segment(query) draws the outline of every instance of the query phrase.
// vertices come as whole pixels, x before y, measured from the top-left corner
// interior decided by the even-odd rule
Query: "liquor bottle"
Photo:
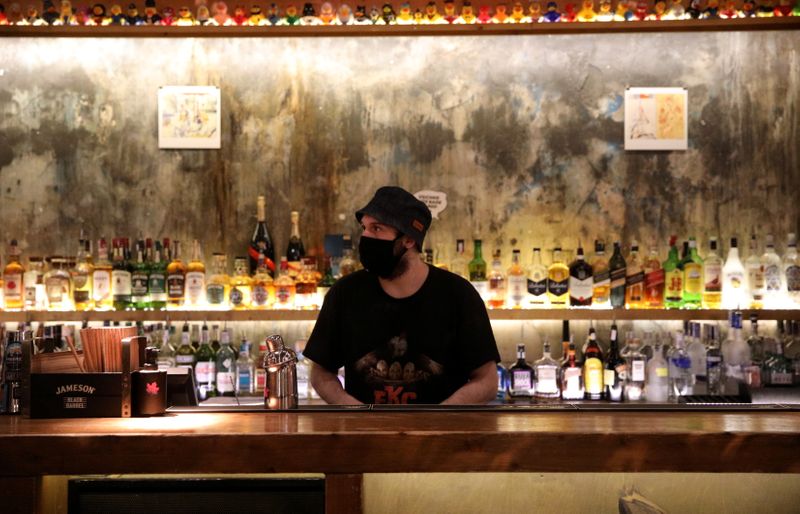
[[[727,339],[722,347],[722,353],[724,369],[724,376],[727,378],[733,378],[742,381],[745,379],[744,374],[745,368],[751,365],[751,356],[750,349],[746,342],[742,339],[741,330],[741,312],[737,311],[732,311],[730,318],[730,328]]]
[[[696,241],[694,237],[690,237],[688,243],[688,251],[682,262],[684,277],[683,283],[684,287],[683,292],[683,308],[688,309],[699,309],[702,305],[702,297],[704,288],[703,271],[703,261],[699,256],[697,250]]]
[[[71,270],[73,282],[73,298],[74,308],[79,311],[87,311],[93,309],[92,291],[93,287],[92,280],[93,267],[90,241],[83,236],[83,231],[81,231],[75,265]],[[8,298],[8,289],[6,285],[6,302]]]
[[[772,386],[792,386],[794,371],[792,361],[785,356],[784,345],[784,341],[779,339],[775,342],[774,349],[774,353],[769,360],[764,362],[764,369],[765,385]]]
[[[603,356],[602,351],[596,340],[596,332],[594,328],[590,328],[587,344],[583,356],[583,379],[585,391],[584,398],[591,400],[601,400],[605,397],[604,390],[604,379]],[[612,288],[612,297],[613,295],[613,286]]]
[[[174,332],[174,327],[168,323],[164,330],[159,333],[160,341],[158,357],[158,369],[163,370],[176,367],[176,350],[171,342],[171,337]]]
[[[24,306],[23,285],[23,276],[25,272],[24,268],[20,262],[20,254],[17,242],[16,240],[11,240],[8,256],[8,261],[3,271],[4,293],[4,310],[22,310]],[[86,306],[84,302],[80,310],[85,310]]]
[[[111,290],[112,286],[112,264],[108,258],[108,248],[105,238],[100,238],[98,242],[98,260],[93,269],[92,276],[93,289],[92,293],[94,310],[110,310],[114,307],[112,294]]]
[[[653,245],[650,250],[650,254],[645,261],[644,266],[644,293],[645,297],[644,304],[644,308],[653,309],[660,309],[664,307],[665,272],[659,259],[657,246]]]
[[[498,362],[496,366],[497,378],[498,382],[497,391],[495,399],[498,400],[505,400],[508,388],[510,387],[509,382],[509,378],[508,371],[502,364]]]
[[[549,306],[549,299],[547,293],[547,268],[542,264],[540,248],[533,248],[533,252],[531,265],[528,271],[527,290],[527,304],[529,308],[543,308]]]
[[[570,264],[569,271],[569,288],[570,306],[575,307],[589,307],[592,305],[593,285],[593,271],[591,265],[584,260],[584,254],[583,249],[579,242],[577,250],[577,258]]]
[[[308,400],[311,396],[310,392],[312,388],[310,384],[310,365],[307,359],[303,356],[304,342],[299,341],[294,344],[295,353],[297,357],[296,369],[297,383],[297,388],[298,400]]]
[[[479,239],[474,239],[474,246],[473,259],[468,263],[469,277],[470,281],[485,302],[488,300],[488,292],[487,268],[485,260],[482,257],[482,241]]]
[[[252,290],[252,280],[248,273],[247,269],[248,265],[246,257],[236,257],[234,261],[234,274],[230,280],[230,286],[229,301],[231,309],[239,310],[246,309],[251,306]]]
[[[167,268],[167,284],[168,308],[178,309],[182,307],[185,299],[186,267],[181,259],[181,246],[178,240],[172,242],[171,249],[172,259]]]
[[[434,262],[433,249],[429,247],[424,249],[424,256],[423,261],[427,264],[432,266]]]
[[[249,274],[252,275],[256,270],[259,252],[263,251],[269,271],[274,277],[275,269],[275,255],[272,241],[266,225],[266,201],[265,197],[260,195],[257,200],[257,224],[251,239],[248,251],[249,259]]]
[[[44,283],[44,261],[42,257],[36,256],[30,256],[28,259],[28,267],[23,276],[24,304],[25,310],[45,310],[47,305],[47,301]],[[109,284],[110,282],[110,264],[109,266]]]
[[[610,302],[612,308],[621,308],[625,306],[626,277],[627,273],[626,266],[626,261],[622,255],[620,242],[614,241],[614,251],[609,262],[610,282]]]
[[[640,340],[634,337],[627,341],[628,350],[625,357],[627,372],[624,388],[625,398],[628,401],[639,401],[643,399],[646,379],[646,369],[647,359],[640,351]]]
[[[750,315],[751,333],[746,342],[750,352],[750,362],[755,365],[760,367],[765,358],[764,338],[759,334],[758,323],[758,318],[757,314],[753,313]]]
[[[281,257],[280,266],[280,273],[274,282],[275,292],[275,301],[274,308],[279,309],[295,309],[296,286],[295,282],[288,273],[288,262],[285,257]]]
[[[216,385],[217,391],[220,396],[234,396],[236,385],[236,365],[237,359],[236,354],[231,346],[229,329],[224,329],[221,334],[220,347],[216,354]]]
[[[553,249],[553,259],[551,264],[548,268],[547,291],[549,305],[553,308],[566,308],[569,303],[569,281],[570,275],[569,268],[564,262],[562,258],[562,250],[559,246]]]
[[[120,311],[128,310],[131,304],[132,284],[131,270],[128,262],[126,259],[126,248],[122,248],[127,245],[124,238],[114,239],[113,246],[114,256],[113,258],[111,291],[115,310]]]
[[[534,389],[534,397],[538,400],[544,401],[557,399],[561,396],[559,374],[560,368],[559,363],[551,357],[551,347],[549,341],[545,338],[543,345],[543,356],[535,362],[533,366],[535,374],[536,381]]]
[[[563,400],[580,400],[584,399],[584,382],[581,367],[576,359],[576,352],[574,343],[570,342],[568,346],[566,357],[561,370],[561,396]]]
[[[790,233],[788,236],[787,250],[782,262],[783,272],[786,281],[787,299],[790,308],[796,308],[800,307],[800,261],[797,250],[797,242],[795,233]]]
[[[702,299],[702,305],[704,309],[719,309],[722,301],[722,276],[723,262],[717,251],[717,240],[713,236],[709,241],[709,251],[703,262],[704,289]]]
[[[765,283],[764,271],[758,251],[757,240],[756,235],[752,233],[749,246],[749,254],[744,264],[747,280],[747,285],[749,292],[749,308],[754,309],[759,309],[763,308],[764,291],[764,281]]]
[[[501,254],[499,248],[495,253],[492,260],[492,267],[488,277],[488,304],[489,308],[504,308],[507,293],[506,278],[502,268]]]
[[[725,264],[722,271],[722,307],[727,310],[731,310],[746,307],[749,302],[746,297],[745,292],[745,271],[739,256],[737,238],[731,238],[730,243],[730,247]]]
[[[513,249],[512,254],[512,263],[507,273],[508,278],[507,283],[508,283],[507,290],[508,290],[506,303],[508,307],[516,309],[522,308],[524,302],[527,297],[527,277],[520,263],[520,249]]]
[[[684,276],[683,271],[680,267],[680,260],[678,256],[678,250],[676,245],[677,237],[673,235],[669,241],[670,248],[667,260],[664,261],[663,266],[665,277],[664,300],[664,307],[668,309],[682,308],[683,294],[683,282]]]
[[[593,300],[592,304],[593,308],[601,308],[603,309],[610,308],[610,275],[608,259],[605,254],[605,245],[603,241],[599,240],[595,240],[595,251],[590,261],[593,273]]]
[[[204,306],[206,294],[206,271],[204,263],[202,261],[202,255],[199,241],[195,239],[193,243],[192,258],[186,267],[185,282],[185,296],[184,307],[196,309]]]
[[[255,274],[252,279],[252,286],[251,307],[255,309],[266,309],[272,306],[275,301],[275,290],[272,276],[269,274],[265,257],[262,252],[259,256],[258,263]]]
[[[206,302],[210,309],[223,309],[227,307],[230,290],[230,278],[227,272],[227,256],[222,253],[214,253],[212,257],[212,271],[209,277],[206,286]]]
[[[200,331],[198,325],[193,325],[191,330],[190,343],[195,350],[199,349],[201,337],[200,336]]]
[[[450,271],[466,279],[470,278],[469,277],[468,260],[465,255],[465,241],[462,239],[457,239],[456,244],[456,252],[450,264]]]
[[[358,263],[354,256],[352,241],[349,235],[343,235],[343,255],[339,264],[339,278],[346,276],[358,270]]]
[[[562,320],[562,348],[561,359],[559,363],[563,366],[567,362],[568,354],[568,349],[571,342],[572,344],[572,338],[570,332],[569,320],[564,319],[566,320]]]
[[[646,307],[645,302],[645,294],[644,290],[645,282],[645,274],[639,256],[639,246],[635,240],[631,246],[631,251],[627,260],[625,284],[625,309],[641,309]]]
[[[685,347],[684,335],[682,331],[678,331],[675,335],[675,343],[669,355],[669,390],[670,398],[674,399],[691,394],[693,382],[691,372],[691,360]]]
[[[324,261],[325,263],[325,271],[320,281],[317,285],[318,296],[320,304],[323,302],[327,293],[334,284],[336,280],[333,273],[332,259],[330,256],[326,256]]]
[[[149,288],[149,267],[144,255],[144,243],[140,240],[136,246],[136,260],[132,267],[131,280],[131,307],[140,310],[145,310],[150,307]]]
[[[55,311],[68,311],[73,309],[72,296],[72,279],[66,268],[67,264],[67,260],[62,256],[53,256],[48,259],[51,268],[45,273],[43,278],[47,300],[47,309]]]
[[[717,334],[717,327],[712,325],[710,329],[708,340],[708,349],[706,355],[706,370],[707,392],[710,395],[721,395],[722,389],[723,367],[722,362],[722,354]]]
[[[180,344],[176,350],[175,354],[176,366],[190,369],[193,374],[196,361],[196,350],[191,344],[189,327],[188,323],[184,323],[181,334]]]
[[[533,394],[534,388],[534,372],[532,367],[527,363],[526,359],[525,344],[517,344],[517,361],[509,369],[510,382],[509,395],[511,401],[529,401]]]
[[[148,276],[148,290],[150,298],[150,307],[152,310],[161,311],[166,309],[168,300],[167,287],[167,263],[163,256],[162,242],[156,241],[150,261]]]
[[[256,394],[263,394],[265,389],[266,381],[266,371],[263,364],[267,351],[267,345],[266,340],[262,339],[259,343],[258,356],[255,362],[255,384]]]
[[[664,358],[663,353],[663,349],[660,342],[656,340],[654,344],[653,357],[647,362],[646,369],[646,380],[645,391],[647,402],[667,402],[669,394],[669,370],[668,363]]]
[[[289,273],[292,278],[296,278],[302,271],[302,260],[305,256],[305,251],[299,230],[299,211],[292,211],[290,214],[291,228],[289,241],[286,252],[289,268]]]
[[[621,402],[623,398],[628,372],[626,360],[619,353],[618,332],[616,324],[612,324],[611,328],[609,353],[605,365],[603,376],[605,398],[610,401]]]
[[[315,258],[310,257],[302,258],[302,268],[301,273],[297,276],[296,285],[295,307],[302,309],[319,309],[320,303],[317,292],[318,274],[316,267]]]
[[[784,308],[783,301],[784,287],[782,273],[782,263],[780,258],[775,251],[773,236],[770,234],[766,236],[765,251],[761,258],[761,263],[764,274],[764,307],[773,309]]]
[[[690,372],[692,376],[692,383],[702,382],[706,382],[707,363],[706,359],[707,353],[707,348],[701,337],[701,327],[700,323],[690,322],[687,334],[689,341],[686,349],[691,362]]]
[[[240,396],[252,395],[255,391],[255,369],[254,362],[250,354],[251,343],[245,340],[240,344],[239,351],[239,356],[236,363],[236,393]]]
[[[216,356],[210,343],[209,333],[207,325],[204,322],[201,333],[201,341],[196,353],[195,377],[198,389],[198,400],[203,401],[216,395]]]

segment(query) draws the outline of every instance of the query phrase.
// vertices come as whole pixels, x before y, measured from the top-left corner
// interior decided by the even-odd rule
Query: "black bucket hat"
[[[432,219],[431,213],[426,204],[404,189],[394,186],[385,186],[378,189],[367,205],[354,213],[359,223],[364,215],[372,216],[382,223],[394,227],[402,233],[414,240],[418,247],[422,248],[423,241]]]

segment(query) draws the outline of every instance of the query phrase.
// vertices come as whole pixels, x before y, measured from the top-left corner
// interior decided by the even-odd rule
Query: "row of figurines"
[[[403,3],[397,12],[391,4],[385,3],[380,10],[374,6],[368,13],[365,6],[359,4],[353,9],[345,3],[335,9],[330,2],[322,3],[318,13],[312,3],[305,3],[301,12],[292,3],[282,11],[275,3],[271,3],[265,13],[258,4],[253,4],[248,11],[243,5],[236,5],[231,16],[226,2],[216,1],[209,7],[204,3],[199,4],[195,15],[188,6],[182,6],[176,11],[173,7],[156,8],[155,0],[146,0],[143,15],[134,3],[130,3],[125,13],[119,4],[113,4],[108,11],[103,3],[95,3],[90,7],[73,8],[70,0],[61,0],[59,11],[51,0],[45,0],[42,13],[32,4],[24,14],[18,2],[11,4],[7,13],[0,3],[0,25],[34,25],[105,26],[109,25],[214,26],[315,26],[338,25],[423,25],[564,22],[656,21],[664,20],[800,16],[800,0],[793,7],[790,0],[762,0],[744,0],[740,8],[734,0],[708,0],[704,7],[701,0],[690,0],[688,8],[680,0],[657,0],[651,10],[646,0],[619,0],[614,10],[610,0],[601,0],[597,11],[594,0],[583,0],[580,10],[575,3],[566,3],[562,12],[555,1],[548,2],[543,10],[540,2],[532,2],[526,10],[521,2],[515,2],[509,10],[504,3],[494,6],[482,5],[476,11],[468,0],[464,1],[458,14],[454,0],[444,1],[444,12],[440,13],[435,1],[428,2],[423,11],[417,9],[413,11],[409,3]]]

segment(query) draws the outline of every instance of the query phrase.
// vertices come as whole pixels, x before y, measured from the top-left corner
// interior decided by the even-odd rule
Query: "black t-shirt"
[[[409,298],[395,299],[384,292],[376,276],[363,270],[342,278],[328,292],[304,354],[308,359],[334,373],[344,365],[346,391],[365,404],[412,403],[434,404],[442,402],[467,382],[472,371],[490,361],[499,362],[499,356],[487,312],[479,295],[471,284],[457,275],[429,265],[429,274],[421,288]]]

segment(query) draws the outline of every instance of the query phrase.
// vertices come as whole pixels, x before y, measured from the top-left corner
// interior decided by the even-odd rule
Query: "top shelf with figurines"
[[[43,13],[31,5],[24,13],[16,2],[7,11],[0,6],[0,37],[310,37],[500,35],[634,32],[793,30],[800,28],[800,1],[780,0],[776,7],[773,0],[745,0],[740,8],[735,0],[725,0],[721,7],[719,0],[690,0],[688,8],[682,4],[687,0],[657,0],[653,8],[644,0],[619,0],[614,8],[610,0],[602,0],[597,8],[593,0],[584,0],[578,9],[575,3],[566,3],[562,10],[554,0],[545,4],[533,2],[526,8],[518,1],[508,8],[502,3],[492,7],[483,5],[475,11],[468,0],[463,1],[459,13],[453,0],[444,1],[442,13],[434,0],[423,8],[412,11],[409,3],[403,3],[396,12],[389,2],[368,12],[360,5],[353,11],[346,3],[335,7],[329,2],[322,3],[318,12],[312,3],[305,3],[301,13],[292,3],[283,10],[271,2],[265,12],[256,3],[248,10],[238,5],[231,16],[224,1],[213,2],[210,8],[201,3],[194,13],[189,6],[156,8],[154,0],[147,0],[141,13],[133,2],[125,11],[116,3],[107,12],[104,4],[96,3],[90,8],[73,9],[69,0],[61,0],[60,10],[49,0],[45,0]]]

